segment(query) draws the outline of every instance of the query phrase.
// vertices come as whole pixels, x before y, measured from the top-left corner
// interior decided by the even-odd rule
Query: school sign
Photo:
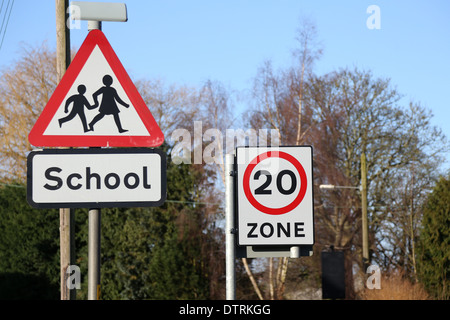
[[[39,208],[72,208],[133,207],[158,206],[163,204],[166,198],[166,156],[163,151],[150,148],[160,146],[164,140],[164,136],[145,103],[101,30],[91,30],[73,60],[28,136],[30,143],[37,147],[86,147],[82,149],[49,149],[32,151],[27,158],[27,198],[30,205]]]
[[[164,142],[164,136],[149,110],[102,31],[98,30],[91,30],[86,38],[28,136],[30,143],[37,147],[158,147]]]

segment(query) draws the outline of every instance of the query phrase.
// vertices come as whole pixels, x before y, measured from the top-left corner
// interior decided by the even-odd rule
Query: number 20
[[[280,193],[284,195],[288,195],[292,194],[295,190],[297,186],[297,179],[295,175],[292,171],[288,170],[283,170],[278,173],[276,180],[277,189]],[[258,170],[254,175],[254,180],[259,180],[261,175],[265,175],[266,179],[263,184],[259,187],[255,189],[255,195],[268,195],[272,194],[272,190],[268,188],[272,181],[272,177],[271,173],[265,170]],[[291,185],[289,189],[284,189],[282,183],[282,179],[284,175],[288,175],[291,180]]]

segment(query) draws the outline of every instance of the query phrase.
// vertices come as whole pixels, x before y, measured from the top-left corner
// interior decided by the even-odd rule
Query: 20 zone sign
[[[249,147],[237,148],[237,191],[238,213],[238,239],[239,245],[311,245],[314,241],[313,206],[312,173],[312,148],[308,146],[297,146],[295,147],[281,147],[269,148]]]

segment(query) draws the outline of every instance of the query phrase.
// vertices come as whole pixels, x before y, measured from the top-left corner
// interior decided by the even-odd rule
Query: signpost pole
[[[100,209],[89,209],[89,225],[88,248],[88,300],[98,300],[100,293],[100,248],[101,226],[101,214]]]
[[[290,248],[290,258],[299,258],[300,256],[300,247],[298,246],[293,246],[291,247]]]
[[[100,296],[100,276],[101,240],[101,212],[99,208],[89,209],[89,225],[88,248],[88,300],[99,300]],[[88,31],[95,30],[101,30],[101,21],[88,21]]]
[[[233,154],[226,154],[225,159],[225,169],[226,179],[225,183],[226,193],[226,209],[225,207],[226,215],[226,300],[236,300],[236,290],[235,267],[235,259],[236,255],[235,248],[235,220],[234,189],[234,181],[235,177],[234,170],[234,160],[235,158]]]
[[[60,56],[66,56],[65,63],[70,61],[69,34],[66,27],[68,0],[56,0],[58,44],[58,73],[61,81],[28,136],[29,141],[33,146],[60,147],[90,147],[99,148],[100,152],[91,149],[88,153],[82,150],[44,150],[29,153],[27,159],[27,200],[32,206],[40,208],[54,208],[55,204],[47,194],[68,187],[60,194],[60,198],[69,193],[78,197],[70,191],[79,191],[83,186],[80,173],[75,173],[66,178],[66,187],[60,177],[48,175],[50,172],[59,173],[63,170],[58,167],[46,168],[44,176],[57,183],[41,185],[39,191],[34,192],[33,183],[36,179],[33,174],[39,175],[47,165],[48,157],[43,163],[41,156],[45,154],[59,155],[51,161],[59,161],[63,158],[73,160],[79,155],[94,154],[101,158],[106,153],[113,153],[100,147],[158,147],[164,142],[164,136],[139,93],[125,71],[106,38],[100,30],[102,21],[116,21],[125,22],[128,18],[125,4],[115,3],[71,1],[71,20],[87,20],[89,33],[78,52],[67,74],[62,78],[62,73],[67,67]],[[121,181],[118,173],[108,172],[105,177],[104,190],[100,185],[99,172],[91,175],[98,177],[96,192],[106,191],[107,193],[117,188],[122,180],[126,190],[140,188],[140,199],[125,197],[127,201],[120,201],[123,191],[106,201],[97,193],[90,193],[90,197],[83,193],[81,198],[88,201],[74,201],[73,196],[65,202],[57,202],[58,207],[63,204],[71,208],[89,208],[88,281],[88,300],[98,300],[100,296],[100,257],[101,213],[99,208],[108,207],[112,204],[126,204],[158,206],[165,202],[166,194],[166,159],[160,152],[149,152],[141,150],[136,151],[138,155],[137,163],[142,171],[134,172],[126,172]],[[111,86],[113,77],[105,72],[111,72],[117,77],[118,81],[131,103],[122,103],[125,108],[132,106],[140,120],[137,125],[143,125],[147,130],[149,135],[143,137],[139,130],[126,137],[106,134],[92,135],[81,135],[66,134],[60,131],[62,124],[73,119],[73,114],[59,119],[54,117],[61,106],[74,102],[72,112],[76,108],[74,100],[63,99],[75,84],[80,95],[86,94],[86,87],[83,82],[94,77],[102,77],[104,85]],[[69,235],[69,227],[74,228],[73,217],[70,209],[61,209],[61,234]],[[100,48],[100,64],[108,64],[100,67],[91,68],[83,78],[80,74],[90,60],[96,47]],[[61,248],[68,252],[61,252],[61,262],[64,272],[69,259],[68,255],[74,251],[68,246],[69,238],[61,236]],[[152,175],[148,176],[148,164],[142,165],[139,161],[148,157],[160,167],[159,173],[160,181]],[[58,119],[57,133],[43,134],[51,125],[51,119]],[[114,152],[115,158],[130,152],[122,148]],[[118,116],[115,122],[120,134],[129,130],[122,129]],[[68,290],[62,290],[62,299],[68,299]],[[84,132],[93,131],[92,122],[88,131],[84,120]],[[109,182],[108,177],[116,177],[113,187]],[[68,166],[65,162],[59,162],[59,166]],[[86,166],[86,176],[89,172],[90,166]],[[80,113],[80,117],[83,122],[84,113]],[[157,153],[159,159],[155,159],[153,153]],[[65,288],[65,281],[62,281],[62,289]],[[86,159],[81,156],[81,164]],[[77,185],[73,184],[74,180],[78,180]],[[138,178],[142,172],[142,181]],[[118,171],[124,169],[119,165]],[[147,198],[149,191],[151,201]],[[100,173],[103,167],[97,168]]]

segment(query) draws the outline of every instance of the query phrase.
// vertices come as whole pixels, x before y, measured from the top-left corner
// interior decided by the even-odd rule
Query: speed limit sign
[[[237,215],[238,245],[312,245],[314,241],[313,196],[312,161],[312,146],[286,146],[284,147],[237,147],[236,152],[237,174]]]

